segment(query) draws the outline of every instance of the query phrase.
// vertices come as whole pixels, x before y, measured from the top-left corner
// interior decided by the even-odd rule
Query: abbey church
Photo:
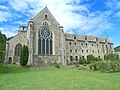
[[[58,63],[59,64],[65,65],[67,64],[78,63],[80,59],[87,59],[87,56],[92,54],[93,55],[104,60],[105,55],[109,53],[114,53],[114,50],[113,43],[109,42],[109,38],[107,37],[103,38],[94,36],[90,36],[78,34],[74,34],[66,33],[64,32],[64,28],[58,23],[47,7],[44,8],[44,9],[37,14],[34,18],[30,19],[27,26],[20,26],[19,29],[18,34],[6,42],[6,57],[5,62],[10,63],[19,63],[20,59],[20,53],[23,45],[27,45],[29,49],[29,57],[28,64],[35,65],[33,66],[45,65],[49,65]]]

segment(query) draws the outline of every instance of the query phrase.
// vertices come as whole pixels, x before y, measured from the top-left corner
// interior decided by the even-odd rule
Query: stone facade
[[[77,34],[71,34],[65,33],[65,44],[66,42],[65,46],[66,54],[66,61],[67,59],[68,63],[72,63],[75,59],[75,63],[76,61],[78,62],[80,58],[83,59],[87,59],[87,56],[90,55],[94,55],[94,56],[104,60],[105,55],[110,53],[114,53],[114,47],[112,46],[113,44],[109,42],[108,37],[104,38],[97,37],[93,36],[89,36]]]
[[[104,59],[104,56],[109,53],[113,53],[114,51],[113,44],[109,42],[108,37],[104,38],[101,38],[93,36],[89,36],[77,34],[72,34],[66,33],[63,31],[63,27],[59,24],[48,9],[46,6],[42,11],[37,14],[34,18],[30,19],[29,23],[28,23],[27,27],[24,26],[20,26],[18,34],[8,41],[7,40],[6,47],[6,62],[13,63],[19,63],[20,53],[21,50],[23,45],[28,45],[29,49],[29,59],[28,63],[36,66],[43,65],[48,65],[57,63],[65,65],[69,63],[78,62],[79,60],[79,58],[83,58],[87,59],[87,56],[91,54],[102,59]]]

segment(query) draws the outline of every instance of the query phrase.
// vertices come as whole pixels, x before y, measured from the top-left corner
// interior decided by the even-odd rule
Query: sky
[[[18,32],[19,26],[27,26],[28,23],[31,18],[32,18],[44,8],[45,8],[46,5],[55,18],[60,24],[60,25],[64,27],[64,31],[66,32],[78,34],[93,35],[93,36],[106,37],[108,36],[111,43],[112,42],[113,43],[115,47],[119,45],[120,45],[120,0],[0,0],[0,31],[8,37],[10,37],[16,35]]]

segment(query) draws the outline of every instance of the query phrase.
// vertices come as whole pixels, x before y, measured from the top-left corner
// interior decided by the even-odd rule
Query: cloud
[[[2,11],[0,11],[0,22],[7,21],[11,16],[12,15],[8,12]]]
[[[67,32],[77,33],[81,33],[93,35],[99,35],[103,33],[106,30],[110,29],[112,27],[112,23],[109,20],[109,14],[110,16],[112,12],[108,10],[109,11],[96,11],[92,12],[87,8],[90,7],[85,4],[81,4],[86,0],[52,0],[8,0],[9,4],[12,9],[12,10],[16,11],[16,13],[11,15],[14,16],[13,19],[15,16],[15,14],[17,19],[18,17],[18,19],[25,15],[28,17],[34,16],[43,9],[46,5],[47,3],[48,8],[49,8],[53,15],[60,24],[64,27],[64,31]],[[3,11],[1,12],[0,13],[0,21],[7,21],[9,19],[10,15],[8,12]],[[12,22],[21,25],[26,24],[27,26],[28,19],[25,23],[21,18],[20,20],[16,22],[17,21]],[[115,4],[109,2],[108,4],[107,2],[107,6],[111,7]],[[18,29],[11,27],[13,28],[12,33],[13,31]],[[119,4],[118,5],[117,3],[116,8],[119,8]],[[23,14],[19,16],[19,13],[21,13]],[[3,12],[4,14],[1,13]],[[11,28],[10,26],[9,28]],[[116,2],[115,3],[116,5]]]
[[[110,11],[105,11],[107,12],[98,12],[90,13],[88,16],[86,20],[87,20],[85,24],[79,28],[81,29],[79,30],[83,30],[81,31],[83,32],[90,35],[100,35],[105,31],[110,29],[114,26],[113,25],[109,20],[109,15],[111,14]]]
[[[22,11],[20,12],[27,10],[28,9],[28,5],[25,0],[11,0],[9,1],[12,8],[17,11]]]
[[[108,6],[107,7],[113,10],[115,10],[120,9],[120,1],[118,0],[109,0],[106,2],[104,3]]]
[[[16,36],[15,35],[17,34],[18,28],[18,27],[7,25],[5,26],[0,27],[0,31],[4,34],[6,35],[6,37]]]
[[[0,26],[0,31],[3,31],[5,29],[1,27]]]
[[[115,16],[120,18],[120,11],[118,11],[115,15]]]
[[[118,0],[111,0],[107,2],[104,3],[109,7],[107,8],[111,9],[111,14],[113,18],[118,18],[116,19],[120,20],[120,1]]]
[[[11,24],[14,24],[25,25],[29,24],[27,23],[29,22],[18,21],[16,21]]]
[[[8,7],[1,5],[0,4],[0,9],[3,10],[8,10]]]
[[[118,1],[116,5],[116,9],[120,9],[120,1]]]

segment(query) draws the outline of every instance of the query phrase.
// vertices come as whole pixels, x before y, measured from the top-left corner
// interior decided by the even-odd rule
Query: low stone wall
[[[48,66],[52,64],[60,64],[61,63],[60,56],[58,55],[35,55],[34,58],[33,62],[33,66],[46,66],[47,65]]]

